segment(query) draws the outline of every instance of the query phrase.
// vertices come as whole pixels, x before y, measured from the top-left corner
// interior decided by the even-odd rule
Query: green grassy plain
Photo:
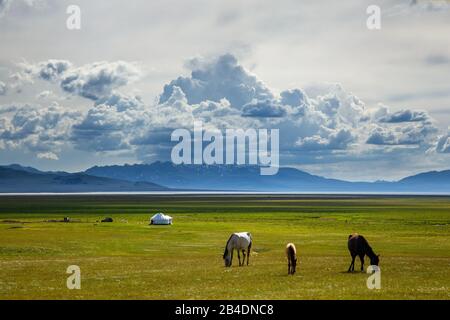
[[[103,196],[0,196],[0,299],[450,299],[450,197],[367,197],[231,196],[165,196],[131,195]],[[369,241],[376,253],[381,254],[381,290],[369,290],[366,286],[367,273],[346,274],[350,259],[346,244],[347,236],[353,232],[363,234]],[[236,258],[233,268],[223,268],[222,251],[231,232],[250,231],[255,239],[249,267],[238,267]],[[287,242],[295,242],[299,256],[299,264],[296,276],[288,276],[284,247]],[[66,286],[66,268],[73,264],[81,267],[81,290],[68,290]],[[173,226],[148,226],[150,216],[159,210],[174,217]],[[47,221],[62,219],[65,215],[77,221],[68,223]],[[97,222],[107,216],[115,218],[113,223]],[[354,268],[359,270],[359,260]]]

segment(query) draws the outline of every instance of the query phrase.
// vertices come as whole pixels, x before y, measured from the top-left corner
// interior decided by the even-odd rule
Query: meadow
[[[69,196],[0,196],[0,299],[315,299],[450,299],[450,197],[366,196],[335,196],[253,195],[229,196],[73,195]],[[353,232],[363,234],[380,257],[381,290],[369,290],[366,285],[367,273],[346,273],[351,260],[347,248],[347,236]],[[237,256],[232,268],[225,268],[222,257],[225,244],[230,234],[239,231],[252,232],[254,243],[249,267],[237,267]],[[300,262],[294,276],[287,276],[287,264],[284,249],[287,242],[295,242]],[[81,270],[81,290],[69,290],[66,286],[66,270],[69,265],[78,265]],[[149,219],[155,213],[160,211],[173,217],[173,226],[149,226]],[[99,222],[105,217],[113,217],[114,223]],[[70,217],[72,222],[59,222],[66,216]],[[358,258],[354,270],[359,270]]]

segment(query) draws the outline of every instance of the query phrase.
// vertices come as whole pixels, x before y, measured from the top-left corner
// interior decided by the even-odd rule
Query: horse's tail
[[[228,240],[226,244],[223,256],[223,259],[225,259],[228,254],[228,245],[230,241],[234,234],[231,234],[231,235]]]
[[[247,232],[248,238],[249,236],[250,242],[248,247],[249,251],[251,249],[253,240],[252,237],[251,233]]]
[[[295,245],[292,243],[288,243],[286,247],[286,253],[288,257],[288,260],[291,256],[294,260],[295,258],[297,253]]]

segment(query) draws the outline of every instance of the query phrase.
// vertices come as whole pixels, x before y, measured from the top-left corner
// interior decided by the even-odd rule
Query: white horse
[[[243,266],[245,261],[245,250],[247,250],[247,266],[249,263],[249,258],[251,250],[252,242],[252,237],[250,233],[246,232],[239,233],[233,233],[228,240],[224,251],[223,258],[225,263],[225,267],[231,267],[233,258],[233,252],[235,248],[238,252],[239,266]],[[242,251],[243,257],[242,264],[240,257],[240,251]]]

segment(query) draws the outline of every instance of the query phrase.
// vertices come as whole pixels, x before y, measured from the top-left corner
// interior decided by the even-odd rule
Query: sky
[[[170,160],[170,133],[177,128],[192,128],[194,121],[202,120],[208,130],[234,128],[267,128],[280,130],[280,165],[294,167],[322,176],[357,181],[393,180],[424,171],[450,169],[450,1],[350,0],[344,2],[283,0],[276,1],[154,0],[117,1],[0,0],[0,164],[18,163],[46,170],[80,171],[94,165],[141,163]],[[80,6],[80,30],[69,30],[66,25],[68,5]],[[370,4],[381,8],[381,29],[369,30],[366,24]]]

